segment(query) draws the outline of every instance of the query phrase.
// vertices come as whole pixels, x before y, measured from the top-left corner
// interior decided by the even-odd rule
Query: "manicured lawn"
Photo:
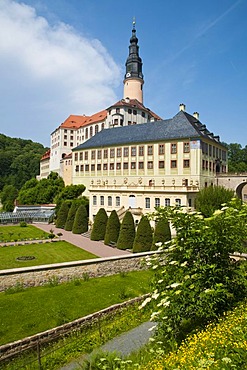
[[[0,226],[0,242],[6,242],[18,240],[41,239],[47,238],[49,234],[39,229],[32,225],[27,225],[26,227],[14,226]]]
[[[96,258],[96,256],[77,247],[67,242],[63,241],[56,241],[47,243],[39,244],[17,245],[4,247],[0,247],[0,270],[7,269],[48,264],[88,259]],[[16,260],[17,257],[21,257],[24,256],[32,256],[36,258],[28,261],[20,261]]]
[[[29,288],[22,291],[11,294],[6,292],[0,293],[0,344],[7,343],[54,327],[61,324],[100,310],[109,306],[146,293],[150,291],[150,281],[152,277],[152,271],[140,271],[100,278],[89,279],[88,281],[80,281],[76,280],[69,283],[55,286],[48,285],[43,287]]]

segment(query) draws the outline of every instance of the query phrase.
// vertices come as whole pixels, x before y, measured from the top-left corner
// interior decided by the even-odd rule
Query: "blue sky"
[[[132,26],[132,17],[136,16],[136,26],[143,66],[144,80],[144,104],[165,119],[174,116],[178,111],[179,103],[185,103],[187,113],[199,112],[201,121],[215,134],[220,135],[222,141],[229,143],[237,142],[243,146],[247,145],[247,21],[247,0],[135,0],[118,1],[114,0],[0,0],[0,111],[1,115],[0,132],[11,137],[30,138],[49,147],[50,133],[57,127],[71,114],[92,114],[109,106],[123,97],[123,78]]]

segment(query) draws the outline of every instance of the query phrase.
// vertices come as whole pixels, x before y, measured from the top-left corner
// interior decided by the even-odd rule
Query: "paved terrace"
[[[119,256],[129,254],[131,254],[131,252],[123,250],[119,250],[119,249],[104,245],[104,243],[100,241],[93,241],[88,238],[83,236],[79,234],[73,234],[72,232],[64,230],[65,229],[56,228],[55,225],[49,224],[37,223],[32,224],[42,230],[49,233],[52,228],[54,234],[62,233],[64,235],[60,238],[66,241],[99,257],[104,257]]]

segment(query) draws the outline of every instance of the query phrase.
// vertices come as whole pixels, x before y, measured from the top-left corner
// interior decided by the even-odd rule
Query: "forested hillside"
[[[40,159],[47,149],[41,144],[28,140],[17,138],[13,138],[0,134],[0,192],[5,185],[12,185],[18,190],[24,185],[26,181],[34,177],[39,174],[39,167]]]

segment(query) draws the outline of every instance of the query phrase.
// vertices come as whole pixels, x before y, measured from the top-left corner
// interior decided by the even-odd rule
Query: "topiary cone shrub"
[[[58,212],[56,222],[56,227],[59,228],[64,228],[67,218],[69,210],[69,206],[68,202],[64,201],[61,205],[61,206]]]
[[[149,221],[146,216],[142,216],[142,217],[139,223],[133,245],[133,252],[135,253],[149,251],[151,250],[153,238],[152,233],[152,229]]]
[[[95,241],[104,240],[105,235],[106,231],[106,228],[108,217],[104,208],[100,208],[98,212],[95,217],[91,234],[90,239]]]
[[[135,237],[135,229],[134,220],[132,214],[128,211],[127,211],[124,217],[120,228],[119,237],[117,243],[117,248],[123,250],[127,249],[131,249],[133,248],[133,244]]]
[[[171,232],[168,220],[166,218],[162,218],[157,222],[154,233],[153,242],[151,250],[157,250],[158,248],[159,247],[155,244],[159,242],[163,244],[168,241],[171,240]]]
[[[84,205],[80,205],[76,212],[72,230],[72,233],[77,234],[81,234],[87,232],[88,228],[88,217],[86,208]]]
[[[64,229],[67,231],[72,231],[73,226],[76,214],[77,211],[79,206],[78,202],[74,201],[73,201],[69,210],[67,218]]]
[[[112,242],[115,243],[117,242],[119,236],[120,226],[120,222],[116,211],[114,210],[113,210],[110,215],[107,222],[106,231],[104,240],[104,244],[108,245],[109,244]]]

